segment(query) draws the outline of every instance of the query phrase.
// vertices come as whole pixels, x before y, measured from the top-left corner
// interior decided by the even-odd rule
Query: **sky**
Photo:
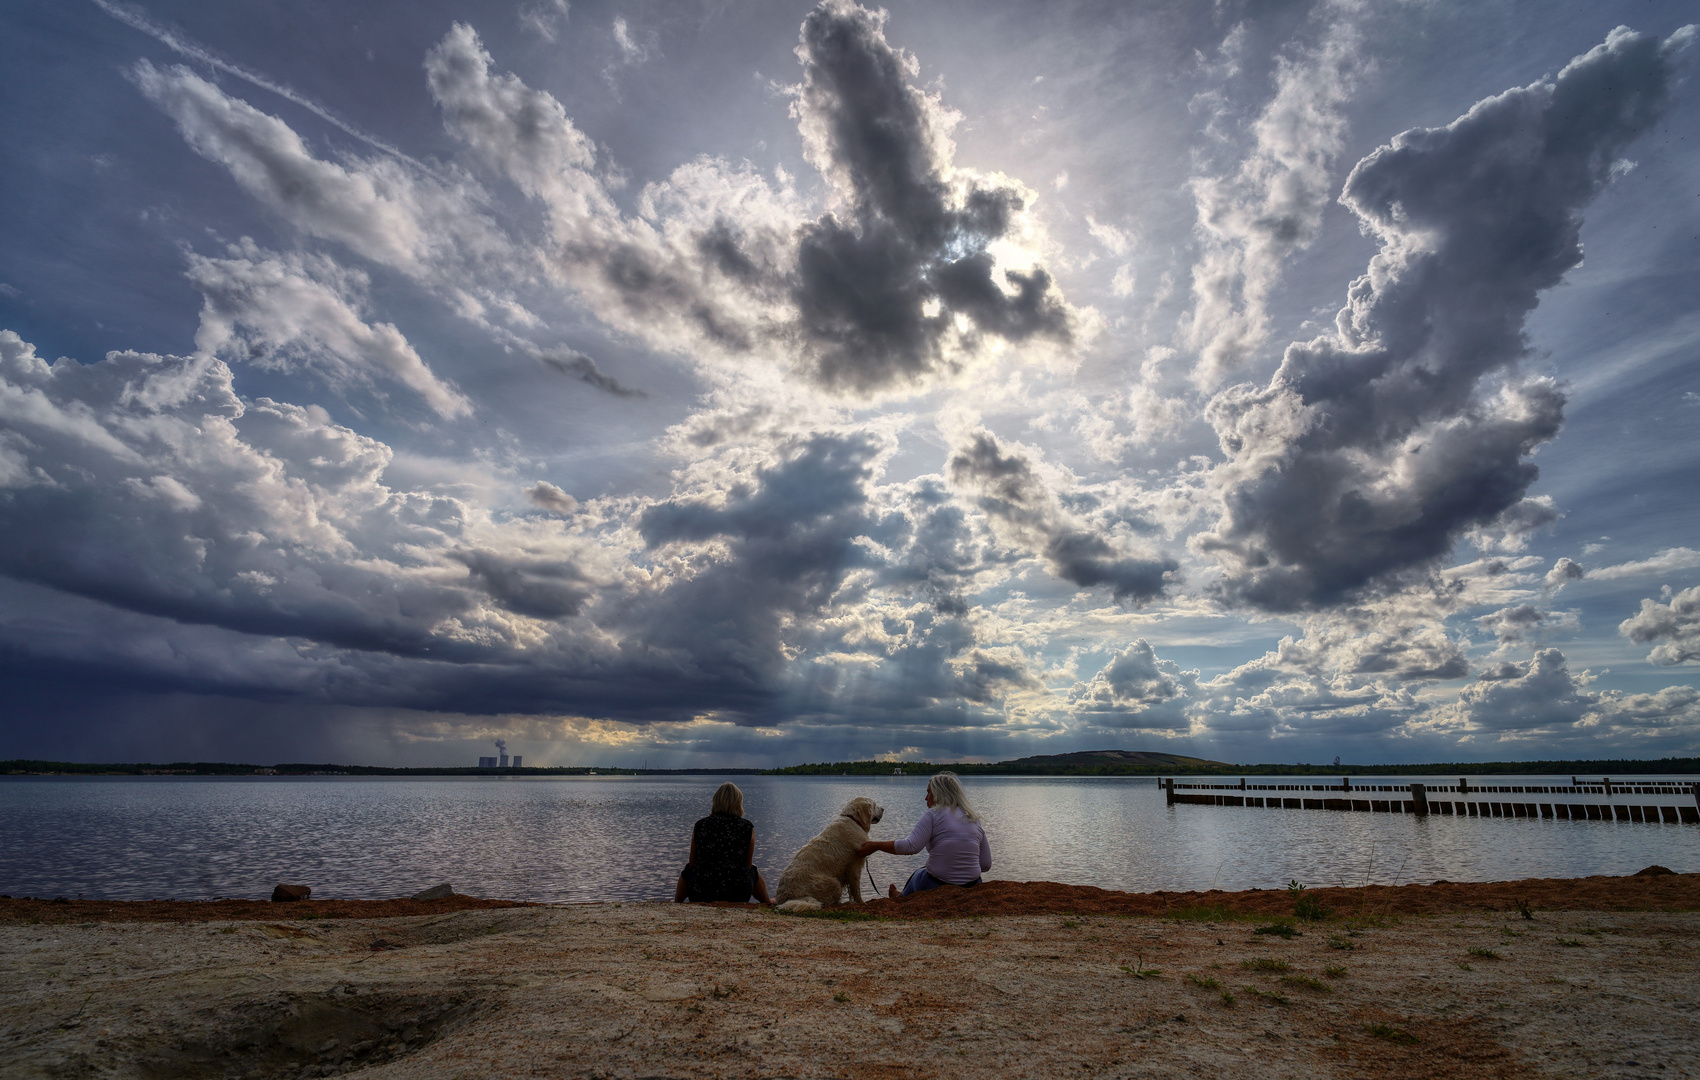
[[[1700,45],[1688,3],[1501,0],[799,3],[386,0],[194,3],[71,0],[0,8],[0,758],[470,765],[500,737],[530,765],[742,767],[867,758],[982,761],[1101,748],[1157,750],[1238,762],[1412,762],[1692,755],[1700,751]]]

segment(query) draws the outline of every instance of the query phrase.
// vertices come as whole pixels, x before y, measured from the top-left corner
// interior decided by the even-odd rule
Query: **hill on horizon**
[[[1234,768],[1232,764],[1208,759],[1150,751],[1107,749],[1050,755],[1036,755],[998,762],[998,765],[1067,766],[1122,765],[1161,766],[1180,768]]]

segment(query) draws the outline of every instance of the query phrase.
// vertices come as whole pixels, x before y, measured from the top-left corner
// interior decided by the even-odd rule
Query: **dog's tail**
[[[823,905],[816,899],[806,897],[789,900],[778,905],[776,910],[782,913],[790,913],[802,911],[811,911],[820,910]]]

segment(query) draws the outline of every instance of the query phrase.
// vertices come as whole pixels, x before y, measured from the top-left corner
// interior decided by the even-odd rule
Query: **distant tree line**
[[[395,768],[378,766],[290,763],[267,766],[216,762],[136,763],[84,763],[21,759],[0,761],[0,775],[172,775],[217,776],[254,775],[303,776],[315,775],[390,776],[784,775],[928,776],[947,769],[961,775],[1056,776],[1284,776],[1510,774],[1594,775],[1700,774],[1700,758],[1551,760],[1508,762],[1464,762],[1376,765],[1332,764],[1274,764],[1232,765],[1179,757],[1167,762],[1132,762],[1107,758],[1095,762],[1090,754],[1073,754],[1051,759],[1033,758],[994,763],[935,763],[924,761],[860,761],[802,764],[777,769],[643,769],[589,766],[504,768],[448,767]]]
[[[963,775],[1133,776],[1270,776],[1546,774],[1593,774],[1616,775],[1700,773],[1700,757],[1699,758],[1555,760],[1515,762],[1467,762],[1379,765],[1334,764],[1330,765],[1294,764],[1212,765],[1122,763],[1044,763],[1018,760],[1000,763],[955,763],[863,761],[805,764],[766,771],[768,775],[929,775],[947,770]]]

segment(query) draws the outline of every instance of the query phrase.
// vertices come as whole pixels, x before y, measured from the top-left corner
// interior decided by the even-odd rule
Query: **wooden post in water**
[[[1602,782],[1604,786],[1604,793],[1608,800],[1612,797],[1612,785],[1609,777],[1603,777]]]
[[[1174,803],[1174,778],[1168,778],[1163,781],[1165,789],[1166,806],[1172,806]]]
[[[1696,783],[1690,786],[1695,799],[1697,810],[1700,810],[1700,783]]]
[[[1429,808],[1425,785],[1418,783],[1413,783],[1410,788],[1415,812],[1418,816],[1426,816],[1429,812]]]

